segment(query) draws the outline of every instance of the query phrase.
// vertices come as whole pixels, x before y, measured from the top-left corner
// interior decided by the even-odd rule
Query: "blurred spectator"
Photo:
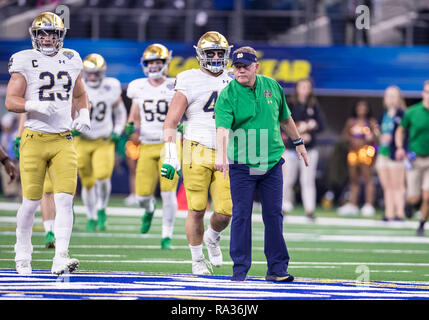
[[[398,160],[404,160],[409,162],[410,167],[406,174],[407,192],[407,202],[417,206],[420,201],[421,220],[417,232],[418,236],[424,236],[424,225],[428,218],[429,214],[429,120],[429,80],[424,83],[422,96],[423,100],[419,103],[408,108],[405,113],[395,133],[395,139],[396,151],[395,158]],[[405,137],[408,132],[408,138],[409,154],[406,153],[404,143]]]
[[[18,119],[15,114],[7,112],[1,119],[1,136],[0,141],[1,147],[3,147],[7,155],[12,161],[18,168],[18,162],[15,157],[13,148],[15,137],[16,132],[18,124]],[[20,190],[21,190],[19,182],[16,180],[10,183],[9,175],[6,170],[4,166],[1,166],[0,171],[2,187],[3,194],[7,197],[11,197],[12,198],[20,196]]]
[[[288,101],[288,105],[299,132],[304,141],[310,165],[306,167],[304,161],[299,161],[292,141],[288,139],[286,134],[282,132],[282,136],[285,143],[286,149],[283,155],[286,161],[283,165],[283,211],[288,212],[293,209],[294,199],[294,193],[293,189],[299,172],[299,177],[301,189],[301,197],[306,215],[309,219],[314,219],[314,213],[316,205],[316,173],[319,155],[317,148],[317,134],[323,130],[325,125],[325,118],[322,110],[313,92],[313,85],[311,79],[301,79],[296,84],[294,92]]]
[[[399,161],[395,160],[395,156],[396,148],[394,142],[394,134],[404,114],[406,105],[399,88],[395,86],[390,86],[385,90],[383,102],[384,112],[379,122],[380,128],[379,145],[375,167],[383,190],[385,213],[384,219],[388,221],[395,219],[404,220],[405,195],[405,167],[403,161]]]
[[[375,139],[378,134],[378,126],[377,122],[371,115],[371,110],[368,102],[364,100],[360,100],[356,104],[353,109],[351,117],[347,120],[342,133],[343,138],[349,142],[349,150],[347,156],[348,172],[349,176],[350,196],[349,201],[338,209],[339,215],[356,215],[359,211],[358,206],[360,191],[360,177],[363,178],[365,186],[365,203],[361,210],[362,215],[367,216],[372,216],[375,212],[374,206],[375,188],[373,181],[373,166],[376,152],[374,146]]]

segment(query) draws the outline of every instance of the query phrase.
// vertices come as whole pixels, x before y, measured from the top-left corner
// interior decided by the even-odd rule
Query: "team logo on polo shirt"
[[[267,103],[270,104],[272,103],[272,99],[271,98],[272,94],[270,90],[266,90],[265,89],[264,94],[267,99]]]

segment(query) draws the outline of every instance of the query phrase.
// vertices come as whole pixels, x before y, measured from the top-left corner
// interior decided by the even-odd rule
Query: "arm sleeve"
[[[277,83],[278,93],[280,97],[279,114],[279,121],[282,121],[289,118],[291,116],[291,112],[287,104],[284,91],[282,87]]]
[[[229,98],[228,97],[228,90],[224,89],[225,90],[222,90],[215,104],[215,108],[214,110],[215,116],[216,128],[221,127],[223,127],[227,129],[231,129],[233,121],[233,111],[231,102]]]

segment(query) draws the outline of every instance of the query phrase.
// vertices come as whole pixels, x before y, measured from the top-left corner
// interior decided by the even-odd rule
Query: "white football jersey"
[[[176,81],[175,90],[184,94],[187,98],[188,106],[185,114],[187,119],[187,123],[184,134],[184,138],[188,140],[196,141],[205,146],[214,149],[216,148],[216,129],[214,115],[214,107],[218,96],[223,89],[233,78],[233,73],[231,69],[225,69],[222,74],[216,77],[208,74],[199,69],[192,69],[181,72],[177,76]]]
[[[33,49],[20,51],[12,55],[9,62],[9,73],[17,72],[21,74],[25,77],[27,84],[24,98],[27,100],[38,101],[51,101],[56,104],[60,104],[61,109],[50,117],[36,112],[27,112],[27,118],[24,126],[32,130],[40,132],[56,133],[71,130],[72,119],[71,114],[73,92],[76,80],[81,72],[83,67],[80,55],[74,50],[64,48],[58,51],[56,55],[51,57]]]
[[[103,137],[110,137],[114,127],[113,118],[113,106],[118,100],[122,93],[120,81],[110,77],[104,77],[99,87],[93,88],[85,84],[85,86],[91,106],[90,114],[91,124],[91,131],[81,135],[89,139],[97,139]]]
[[[150,83],[148,78],[141,78],[132,81],[129,85],[127,91],[127,96],[138,103],[139,107],[141,121],[140,126],[140,141],[144,144],[154,144],[163,142],[163,126],[166,115],[174,93],[174,78],[168,78],[159,86],[155,87]]]

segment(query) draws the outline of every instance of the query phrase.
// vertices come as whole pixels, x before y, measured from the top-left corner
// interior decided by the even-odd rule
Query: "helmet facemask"
[[[202,49],[195,47],[198,55],[198,59],[200,66],[204,68],[213,73],[219,73],[227,67],[229,60],[229,56],[230,48],[223,48],[215,49],[217,48]],[[217,52],[217,57],[215,57],[215,52]]]
[[[143,71],[143,73],[150,79],[158,79],[162,77],[166,74],[168,66],[166,59],[154,59],[150,60],[143,60],[142,59],[141,64]],[[159,64],[150,64],[151,61],[161,61],[163,65]]]
[[[53,54],[57,52],[62,48],[64,39],[66,31],[65,30],[51,29],[32,29],[30,26],[30,30],[31,38],[33,43],[33,47],[45,55],[49,55]],[[48,42],[49,44],[45,43]]]
[[[105,69],[103,70],[97,70],[99,69],[92,70],[84,69],[83,72],[83,77],[85,82],[88,86],[92,88],[96,88],[99,87],[105,76]]]

